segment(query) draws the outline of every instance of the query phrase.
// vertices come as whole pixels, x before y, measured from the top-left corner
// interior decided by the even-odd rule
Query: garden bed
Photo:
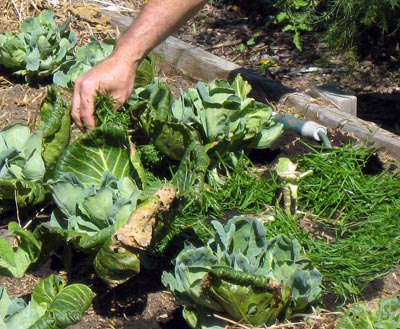
[[[126,283],[111,290],[93,273],[91,262],[86,255],[76,253],[71,271],[65,273],[59,256],[56,251],[41,268],[26,274],[23,279],[14,279],[0,276],[0,283],[4,285],[11,297],[26,296],[31,293],[38,281],[52,273],[57,273],[67,277],[70,282],[82,282],[87,284],[96,292],[93,305],[80,323],[71,327],[74,328],[185,328],[180,306],[159,280],[161,273],[157,270],[145,270]],[[46,85],[40,85],[33,88],[2,73],[0,83],[0,128],[15,122],[33,123],[38,115],[40,105],[46,93]],[[318,149],[319,143],[307,140],[307,147],[295,133],[287,131],[271,148],[253,154],[253,161],[263,170],[274,166],[279,158],[288,157],[293,159],[310,151],[310,145]],[[377,280],[372,282],[360,298],[372,302],[378,297],[400,294],[400,268],[394,268],[388,275],[379,275]],[[303,328],[332,328],[342,313],[335,308],[335,296],[327,296],[334,302],[325,299],[326,304],[334,307],[315,310],[306,322],[292,318],[293,323],[284,327]],[[197,82],[172,66],[160,65],[158,75],[172,86],[175,95],[178,95],[180,89],[186,90]],[[387,169],[392,172],[397,169],[394,150],[389,148],[386,152],[376,152],[369,162],[367,170],[376,175]],[[357,136],[343,128],[347,123],[342,121],[342,125],[330,125],[328,132],[333,147],[341,147],[351,142],[358,142]],[[44,209],[38,209],[27,217],[20,217],[18,213],[2,219],[2,229],[8,220],[17,219],[26,224],[30,219],[47,218],[49,209],[45,207]],[[303,221],[304,230],[310,232],[314,230],[316,236],[329,236],[320,222],[315,228],[305,215]],[[107,29],[103,29],[98,26],[97,37],[117,36],[118,32],[113,27],[106,24]],[[72,27],[77,27],[81,34],[81,40],[88,40],[80,19],[74,18]],[[83,25],[96,32],[96,25],[85,20]],[[12,22],[13,8],[10,4],[7,9],[7,16]],[[61,6],[59,13],[60,20],[65,17],[65,11]],[[29,7],[29,13],[35,13],[40,6],[37,2],[38,8]],[[293,108],[285,106],[285,110],[293,112]],[[7,27],[0,30],[8,30],[12,27],[6,23]],[[343,119],[338,119],[338,124]],[[281,327],[277,323],[276,328]]]

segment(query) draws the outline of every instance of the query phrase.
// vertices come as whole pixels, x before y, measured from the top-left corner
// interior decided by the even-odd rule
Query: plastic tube
[[[317,141],[321,141],[325,146],[330,148],[332,147],[327,136],[327,128],[313,121],[305,121],[298,118],[292,115],[288,114],[279,114],[274,112],[273,114],[277,122],[283,124],[285,130],[292,130],[304,137],[312,138]]]

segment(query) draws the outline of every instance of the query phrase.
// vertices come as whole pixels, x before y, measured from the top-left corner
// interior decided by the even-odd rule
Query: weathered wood
[[[320,86],[312,86],[310,89],[310,96],[321,98],[330,102],[336,105],[342,111],[357,117],[357,98],[356,96],[338,89],[332,86],[328,85],[324,85]]]
[[[305,118],[315,121],[329,128],[339,128],[350,133],[364,141],[368,141],[385,150],[398,160],[400,160],[400,137],[380,128],[376,124],[362,120],[352,115],[341,111],[333,106],[325,105],[304,93],[300,93],[275,81],[270,80],[199,48],[188,44],[174,37],[169,37],[153,51],[161,60],[171,64],[188,76],[197,80],[208,81],[215,79],[224,79],[232,81],[237,74],[241,74],[252,86],[252,92],[251,96],[260,101],[270,101],[289,105],[298,109],[305,109]],[[123,33],[132,22],[132,18],[117,13],[109,13],[112,23],[120,28]]]

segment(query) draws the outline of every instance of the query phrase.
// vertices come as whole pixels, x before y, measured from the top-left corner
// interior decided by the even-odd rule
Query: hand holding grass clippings
[[[94,109],[94,98],[100,93],[107,93],[117,101],[116,106],[121,105],[125,102],[133,91],[136,72],[139,64],[155,46],[160,43],[202,7],[206,1],[202,0],[188,0],[183,2],[178,0],[149,0],[128,30],[118,41],[113,52],[110,56],[80,77],[76,81],[73,97],[73,105],[71,115],[77,125],[83,128],[90,129],[95,128]]]

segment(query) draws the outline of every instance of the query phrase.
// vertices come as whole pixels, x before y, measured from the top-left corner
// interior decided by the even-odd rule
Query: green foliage
[[[275,18],[276,22],[283,25],[282,31],[287,32],[293,32],[293,42],[297,49],[302,50],[302,46],[301,33],[305,31],[311,31],[313,26],[315,22],[315,13],[316,5],[321,1],[309,0],[277,0],[274,5],[280,11]]]
[[[95,65],[110,55],[114,49],[115,43],[115,39],[105,39],[101,41],[93,38],[89,43],[77,48],[76,52],[76,56],[63,64],[53,77],[53,82],[61,87],[72,90],[76,79]],[[150,83],[153,81],[155,73],[155,61],[154,56],[151,54],[140,63],[136,73],[135,86],[139,87]]]
[[[397,266],[400,253],[398,246],[399,236],[398,219],[400,215],[400,181],[397,175],[384,170],[377,174],[367,174],[366,170],[370,167],[371,150],[364,146],[349,144],[337,149],[325,150],[314,150],[298,159],[298,166],[301,171],[312,169],[314,174],[303,178],[299,185],[298,200],[299,210],[305,214],[313,214],[310,218],[304,217],[312,221],[303,230],[292,217],[276,213],[276,220],[273,225],[267,226],[268,236],[283,234],[296,237],[307,252],[307,254],[324,276],[326,291],[335,294],[340,302],[355,301],[374,279],[384,276]],[[319,228],[311,232],[306,228],[315,226]]]
[[[232,84],[222,80],[215,81],[208,83],[198,83],[197,88],[191,88],[174,101],[171,98],[170,92],[167,87],[159,82],[144,89],[136,90],[140,101],[146,101],[144,113],[140,117],[142,127],[157,147],[173,159],[180,160],[188,145],[195,140],[204,146],[210,156],[217,161],[218,156],[224,159],[230,158],[234,162],[236,158],[235,153],[240,155],[243,150],[267,148],[282,134],[282,126],[274,121],[272,115],[272,108],[247,96],[252,87],[238,75]],[[144,107],[142,102],[135,107]]]
[[[153,171],[154,171],[154,169],[159,167],[160,163],[161,164],[165,157],[161,153],[153,144],[144,144],[146,145],[142,145],[138,146],[139,153],[144,166],[149,169]]]
[[[72,52],[77,42],[77,37],[73,31],[68,30],[69,20],[59,27],[55,22],[53,11],[45,10],[38,16],[26,18],[21,24],[20,33],[4,33],[0,34],[0,65],[13,70],[13,74],[24,76],[27,82],[32,82],[42,78],[53,74],[65,62],[70,60],[73,56]]]
[[[32,134],[30,129],[27,125],[17,123],[13,125],[5,127],[0,133],[0,212],[15,208],[15,203],[22,208],[34,205],[44,201],[46,194],[46,190],[42,185],[45,174],[45,164],[42,157],[42,132],[38,131]]]
[[[203,191],[202,187],[207,176],[209,180],[223,184],[223,179],[220,175],[228,169],[220,164],[225,163],[233,168],[242,154],[253,149],[260,149],[270,147],[283,131],[282,125],[274,121],[271,107],[247,97],[252,87],[238,75],[231,85],[227,81],[219,80],[208,83],[199,82],[196,88],[191,88],[182,94],[178,99],[174,100],[167,85],[159,81],[145,87],[137,89],[137,100],[132,104],[130,109],[150,142],[156,146],[158,150],[170,158],[181,162],[175,182],[182,193],[189,190],[189,186],[196,187],[192,190]]]
[[[108,228],[115,224],[126,221],[131,212],[136,208],[137,202],[142,192],[137,187],[130,177],[123,177],[118,180],[110,172],[104,172],[98,185],[89,185],[85,186],[79,181],[75,175],[71,173],[67,173],[51,185],[52,194],[56,207],[52,213],[50,223],[52,227],[63,229],[71,236],[66,239],[68,240],[81,234],[84,237],[95,235],[103,229]]]
[[[37,260],[40,254],[41,248],[41,242],[36,239],[30,231],[20,228],[18,224],[14,222],[10,222],[8,226],[8,230],[6,235],[0,237],[0,273],[1,275],[17,277],[18,278],[22,278],[29,266]]]
[[[328,3],[326,10],[323,14],[328,24],[327,31],[324,38],[335,48],[345,49],[351,47],[355,47],[361,52],[369,53],[365,48],[369,49],[373,51],[379,46],[387,47],[389,54],[399,56],[399,50],[400,24],[398,19],[400,12],[400,0],[353,0],[351,1],[337,0]]]
[[[340,320],[336,327],[338,329],[356,329],[360,328],[367,329],[394,329],[398,328],[400,321],[400,295],[387,297],[379,299],[377,307],[370,307],[365,303],[358,303],[350,308]]]
[[[95,110],[96,126],[100,126],[107,125],[109,129],[128,130],[131,120],[129,115],[123,106],[118,112],[115,110],[116,104],[116,100],[112,99],[110,95],[105,94],[101,94],[95,97]]]
[[[99,184],[83,185],[73,173],[67,173],[51,185],[55,207],[51,215],[49,224],[43,224],[34,233],[42,240],[56,240],[60,242],[66,242],[89,254],[95,254],[94,265],[97,274],[106,281],[112,277],[113,282],[123,282],[139,272],[140,263],[138,257],[131,252],[125,252],[121,247],[118,251],[110,247],[113,234],[126,223],[143,198],[143,194],[130,177],[123,177],[117,180],[110,172],[104,172]]]
[[[73,284],[69,285],[59,276],[51,275],[40,282],[35,288],[31,297],[31,301],[27,304],[22,298],[10,299],[4,287],[0,287],[0,327],[6,329],[11,328],[52,329],[61,329],[79,322],[86,311],[92,302],[93,294],[88,286],[81,284]]]
[[[0,212],[14,208],[16,203],[21,208],[35,205],[45,200],[48,190],[44,183],[53,176],[55,164],[69,142],[70,134],[70,123],[69,106],[62,97],[57,88],[50,87],[41,107],[42,120],[37,131],[33,132],[27,125],[19,123],[7,126],[0,131]]]
[[[374,55],[377,46],[386,47],[388,55],[394,56],[393,60],[398,60],[399,48],[400,25],[398,18],[400,11],[400,0],[394,0],[288,0],[277,0],[274,5],[278,12],[275,19],[276,23],[282,25],[283,31],[289,31],[294,33],[293,42],[300,51],[302,47],[301,33],[313,30],[321,33],[322,39],[327,42],[334,49],[347,50],[353,48],[360,53]]]
[[[294,313],[305,309],[308,304],[317,300],[321,292],[321,275],[306,257],[302,256],[300,246],[296,240],[292,240],[282,235],[267,241],[265,230],[260,220],[252,217],[237,216],[230,219],[224,227],[219,222],[214,221],[215,238],[210,240],[206,246],[197,248],[189,244],[180,252],[175,261],[175,269],[173,273],[164,272],[162,278],[164,283],[185,306],[184,317],[192,328],[203,328],[203,320],[207,321],[207,326],[212,323],[212,316],[215,312],[236,321],[242,321],[254,325],[271,324],[279,317],[287,317]],[[214,325],[222,327],[219,320]]]
[[[0,34],[0,65],[11,71],[12,74],[23,76],[28,83],[38,82],[46,77],[53,76],[53,82],[61,87],[72,90],[76,79],[95,65],[112,53],[115,43],[115,39],[107,39],[100,41],[94,38],[87,44],[77,48],[76,55],[74,54],[77,38],[75,32],[69,29],[70,17],[59,27],[54,20],[54,12],[50,10],[43,10],[39,16],[26,18],[21,24],[20,33],[13,33],[9,32]],[[135,82],[135,86],[143,86],[153,81],[155,72],[155,62],[154,57],[151,53],[140,64],[137,70]]]
[[[45,165],[41,154],[42,148],[42,133],[39,131],[32,134],[29,127],[23,124],[18,123],[7,127],[0,131],[0,166],[0,179],[17,179],[35,182],[42,181],[45,174]]]

